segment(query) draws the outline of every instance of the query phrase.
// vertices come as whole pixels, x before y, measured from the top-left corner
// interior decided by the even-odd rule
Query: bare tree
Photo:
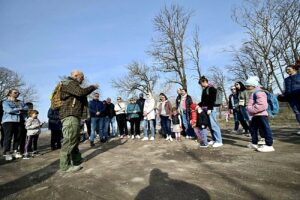
[[[17,89],[21,92],[20,98],[25,102],[36,102],[37,100],[37,92],[34,86],[30,85],[27,85],[23,80],[21,76],[15,72],[9,69],[4,67],[0,67],[0,100],[2,100],[6,98],[7,92],[11,89]]]
[[[200,50],[201,44],[200,46],[199,31],[199,27],[196,27],[194,32],[193,34],[192,43],[191,47],[187,47],[188,51],[188,54],[191,59],[192,63],[193,63],[193,67],[191,67],[191,70],[196,72],[197,75],[192,75],[192,78],[199,80],[202,75],[201,73],[200,56]]]
[[[185,63],[185,57],[186,53],[185,44],[186,36],[185,38],[187,28],[192,12],[184,9],[184,8],[177,5],[171,5],[169,8],[165,6],[160,12],[154,19],[154,28],[158,35],[155,39],[152,39],[153,47],[148,53],[155,58],[159,65],[157,68],[158,71],[172,74],[167,82],[180,84],[183,87],[187,88],[186,68]]]
[[[151,67],[150,67],[145,64],[138,63],[137,61],[134,61],[126,67],[128,71],[126,75],[117,79],[112,80],[112,87],[116,88],[121,94],[128,95],[134,95],[138,92],[147,93],[145,92],[150,91],[152,92],[157,82],[159,77],[155,70]]]
[[[213,66],[208,69],[209,72],[208,77],[208,78],[211,83],[213,83],[213,84],[215,88],[219,88],[223,91],[223,95],[225,99],[227,105],[228,103],[228,98],[226,92],[226,76],[224,72],[220,67]]]
[[[241,25],[246,31],[247,37],[247,44],[242,47],[241,51],[234,55],[235,65],[239,63],[243,66],[247,65],[251,67],[252,70],[257,69],[253,73],[264,79],[260,82],[266,82],[265,87],[270,90],[274,89],[274,84],[282,93],[282,80],[284,77],[284,67],[289,64],[294,63],[299,58],[300,30],[299,32],[300,20],[300,2],[297,0],[267,0],[263,1],[249,0],[242,6],[233,10],[233,17],[234,21]]]

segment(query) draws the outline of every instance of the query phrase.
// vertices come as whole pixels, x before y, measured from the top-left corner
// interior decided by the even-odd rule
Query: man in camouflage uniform
[[[63,145],[60,154],[60,167],[61,171],[68,172],[73,172],[77,171],[81,169],[80,165],[82,160],[81,154],[78,147],[80,140],[80,122],[81,118],[86,119],[87,117],[87,96],[99,87],[98,85],[92,85],[88,87],[84,88],[80,86],[84,79],[84,74],[78,70],[74,70],[71,74],[71,76],[64,80],[62,83],[60,98],[64,101],[62,106],[60,109],[60,117],[63,126],[62,130],[64,138]]]

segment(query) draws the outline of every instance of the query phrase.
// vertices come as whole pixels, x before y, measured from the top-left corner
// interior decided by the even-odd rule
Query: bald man
[[[84,80],[84,75],[81,71],[77,70],[73,70],[69,77],[62,81],[63,84],[61,90],[61,98],[64,102],[60,110],[60,117],[63,126],[62,130],[64,138],[63,145],[60,154],[60,167],[61,171],[66,172],[74,172],[79,170],[83,167],[80,166],[82,160],[81,154],[78,147],[80,140],[80,119],[87,119],[87,109],[88,105],[87,96],[99,87],[97,84],[93,85],[83,88],[80,86]]]

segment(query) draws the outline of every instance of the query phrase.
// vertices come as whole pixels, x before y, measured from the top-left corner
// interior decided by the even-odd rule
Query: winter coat
[[[130,103],[129,105],[128,103],[127,110],[127,115],[130,119],[134,118],[138,118],[140,117],[139,112],[140,114],[140,108],[138,104],[136,103]]]
[[[284,85],[285,89],[284,96],[287,96],[288,97],[292,95],[300,95],[300,73],[296,73],[298,74],[292,75],[284,79]]]
[[[181,126],[181,117],[179,113],[175,114],[177,115],[173,115],[171,116],[172,120],[172,124],[175,125],[180,124]]]
[[[209,119],[206,113],[207,112],[202,111],[202,112],[197,114],[197,119],[196,126],[202,129],[208,128],[207,127],[209,124]]]
[[[61,121],[59,117],[59,109],[53,110],[50,108],[48,111],[48,128],[52,131],[57,131],[62,129],[62,125]]]
[[[229,97],[229,103],[228,108],[231,109],[236,110],[238,108],[239,102],[238,94],[231,94]]]
[[[166,100],[164,105],[165,113],[166,111],[165,116],[167,116],[171,117],[172,113],[172,106],[170,102],[171,101]],[[163,102],[160,102],[158,106],[158,115],[161,115],[162,110],[162,106]]]
[[[102,101],[96,100],[94,99],[88,102],[90,103],[88,104],[90,116],[92,118],[96,117],[97,118],[101,117],[101,114],[102,116],[105,109],[105,107]],[[100,116],[99,114],[97,117],[96,112],[100,112]]]
[[[111,118],[117,115],[116,114],[116,113],[114,109],[115,105],[113,103],[107,104],[109,103],[105,104],[106,106],[107,112],[109,113],[107,113],[110,118]]]
[[[85,119],[87,118],[88,106],[87,96],[95,90],[98,89],[94,86],[91,86],[84,88],[81,87],[79,82],[75,79],[72,77],[68,77],[66,80],[62,81],[61,93],[60,98],[64,100],[64,102],[61,108],[60,109],[60,119],[63,119],[69,116],[72,116]]]
[[[124,102],[119,102],[121,103],[116,103],[114,109],[116,113],[116,115],[123,114],[125,114],[126,110],[126,103]]]
[[[8,99],[7,99],[2,102],[3,109],[2,124],[6,122],[21,122],[21,117],[22,113],[27,113],[28,111],[28,107],[22,102],[18,100],[16,101],[12,101]]]
[[[208,111],[209,110],[213,110],[216,98],[217,91],[214,87],[210,86],[209,86],[205,88],[204,89],[202,92],[201,101],[198,105],[201,107],[206,107]],[[208,90],[210,91],[207,91]]]
[[[267,96],[265,92],[261,91],[257,92],[256,93],[256,101],[254,101],[254,91],[251,95],[249,99],[249,101],[247,105],[247,110],[250,116],[268,116],[267,108],[268,108]],[[262,88],[258,87],[254,90],[262,90],[260,89]]]
[[[189,116],[190,113],[190,107],[193,102],[191,97],[192,96],[188,95],[187,94],[185,103],[186,109],[186,111]],[[182,100],[182,96],[180,95],[179,94],[176,101],[176,105],[177,109],[181,110],[180,109],[180,105]]]
[[[39,120],[40,119],[35,119],[30,117],[26,120],[25,125],[26,130],[27,128],[27,135],[35,135],[40,134],[41,130],[41,128],[40,128],[42,124]]]
[[[146,99],[144,106],[144,119],[147,120],[151,120],[155,119],[155,100],[152,98],[148,98],[150,99]],[[145,115],[146,112],[146,117]]]

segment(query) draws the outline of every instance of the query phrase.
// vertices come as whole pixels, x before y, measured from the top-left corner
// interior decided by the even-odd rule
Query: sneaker
[[[172,141],[173,141],[172,137],[170,136],[169,135],[169,140]]]
[[[127,135],[127,138],[130,139],[132,137],[129,135]]]
[[[69,167],[66,171],[67,173],[71,173],[76,172],[82,169],[82,166],[78,165],[79,166],[73,166]]]
[[[273,146],[264,145],[262,146],[258,148],[257,147],[257,151],[262,152],[272,152],[276,150],[273,148]]]
[[[258,145],[250,143],[247,145],[248,148],[256,150],[258,149]]]
[[[299,131],[295,134],[300,135],[300,131]]]
[[[216,142],[211,146],[215,148],[223,146],[223,144],[221,143]]]
[[[153,135],[150,139],[152,142],[154,139]]]
[[[207,148],[209,146],[205,144],[199,144],[199,147],[202,148]]]
[[[212,145],[216,142],[215,141],[212,141],[208,142],[208,145]]]
[[[14,156],[17,160],[18,159],[23,157],[20,153],[15,151],[13,155],[13,158]]]
[[[189,139],[189,137],[190,136],[186,135],[186,139]]]
[[[265,145],[266,143],[265,144],[265,139],[263,138],[261,138],[259,142],[258,140],[258,145]]]
[[[233,134],[237,134],[239,132],[236,130],[232,130],[231,133]]]
[[[167,136],[165,140],[167,140],[165,141],[169,140],[169,136]]]
[[[121,135],[120,137],[121,139],[124,138],[124,135]]]
[[[150,139],[147,137],[143,137],[142,141],[146,141]]]
[[[27,153],[26,155],[24,155],[23,159],[30,159],[30,157]]]
[[[5,156],[5,160],[8,161],[9,161],[13,160],[13,156],[10,154],[6,154]]]
[[[140,139],[141,138],[140,135],[136,135],[135,138]]]
[[[134,139],[136,137],[133,135],[132,134],[131,139]]]

